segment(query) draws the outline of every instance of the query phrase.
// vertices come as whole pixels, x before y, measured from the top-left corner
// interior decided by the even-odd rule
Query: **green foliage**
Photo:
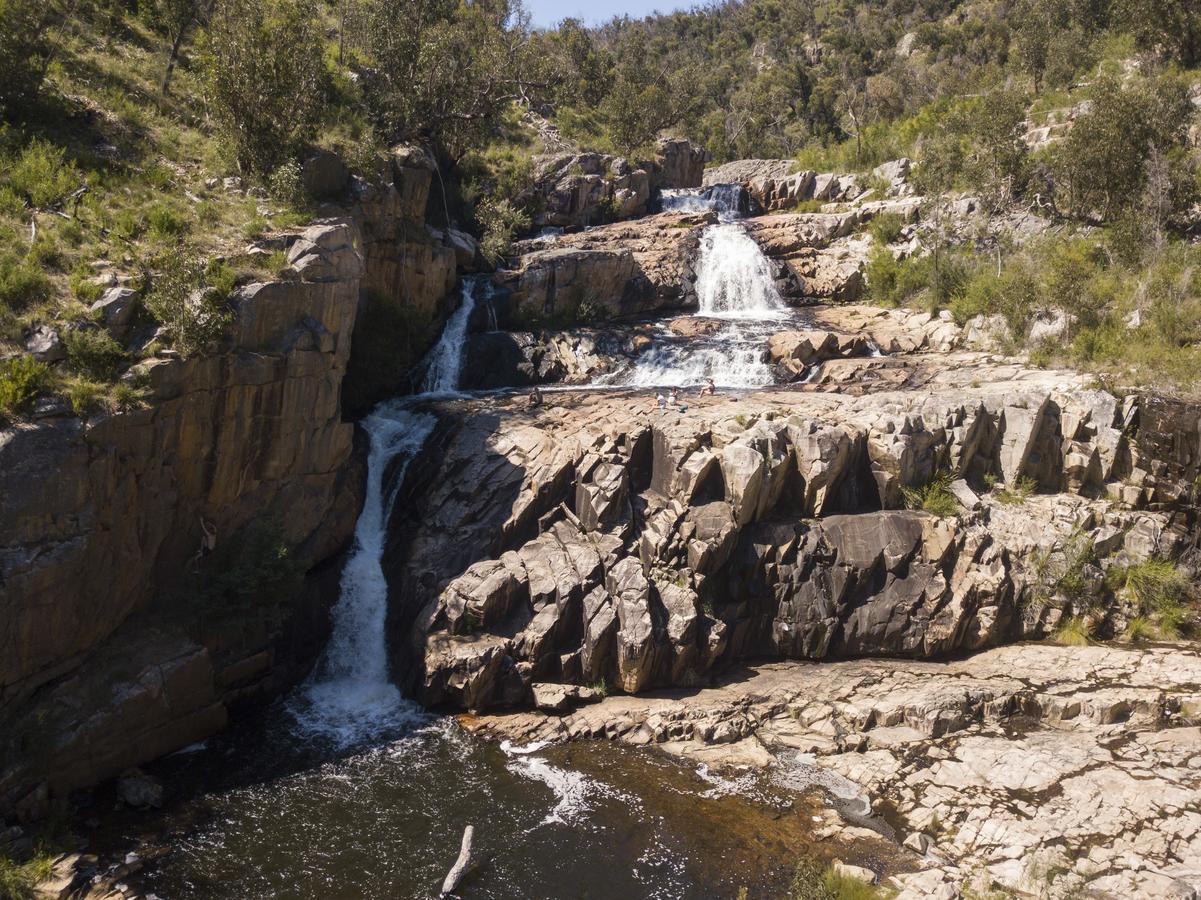
[[[876,246],[872,251],[865,270],[869,300],[875,303],[887,306],[901,306],[913,300],[928,289],[931,283],[933,267],[931,257],[911,257],[899,260],[886,247]]]
[[[32,858],[20,864],[7,857],[0,854],[0,896],[6,900],[34,900],[42,894],[35,887],[51,875],[54,860],[59,853],[44,846],[39,846]]]
[[[161,243],[170,243],[174,242],[188,231],[189,225],[187,218],[170,205],[165,203],[159,203],[151,207],[146,213],[147,230],[150,237]]]
[[[893,213],[885,213],[872,218],[867,229],[877,244],[886,245],[896,242],[900,237],[906,223],[900,215]]]
[[[300,589],[303,581],[303,568],[284,539],[281,524],[271,516],[249,523],[230,540],[218,541],[216,550],[203,567],[197,588],[198,600],[207,612],[257,618],[274,616],[280,607],[291,601]]]
[[[13,311],[19,311],[45,301],[50,298],[53,288],[51,282],[44,272],[30,259],[17,256],[11,253],[2,253],[0,257],[0,306]]]
[[[958,516],[961,504],[950,490],[951,474],[943,474],[934,477],[924,485],[901,487],[901,493],[907,508],[927,512],[941,518]]]
[[[1081,617],[1067,617],[1060,622],[1055,631],[1052,638],[1054,642],[1064,646],[1086,646],[1091,643],[1093,630],[1087,621]]]
[[[214,119],[241,170],[264,178],[284,160],[297,155],[302,145],[314,136],[324,109],[327,79],[323,55],[324,34],[312,6],[299,0],[219,0],[211,18],[203,60],[206,91]]]
[[[1179,81],[1166,77],[1136,80],[1126,83],[1107,76],[1098,80],[1092,89],[1091,108],[1077,120],[1065,139],[1053,148],[1053,166],[1067,208],[1082,217],[1098,216],[1108,221],[1119,211],[1139,198],[1147,179],[1147,161],[1154,154],[1163,154],[1182,140],[1191,112],[1187,91]]]
[[[364,26],[356,36],[358,50],[373,68],[364,81],[364,92],[374,128],[389,140],[428,140],[457,160],[468,151],[486,145],[514,99],[539,95],[550,80],[546,58],[535,50],[527,24],[508,4],[460,3],[449,0],[425,0],[416,11],[411,4],[369,0],[363,4]]]
[[[29,411],[38,394],[45,389],[49,378],[49,367],[29,356],[19,356],[5,360],[0,360],[0,421],[8,421],[19,415]]]
[[[72,295],[84,303],[91,304],[102,296],[104,289],[102,285],[96,280],[94,271],[85,264],[80,264],[71,273],[69,283]]]
[[[495,265],[507,254],[514,239],[520,231],[529,228],[531,221],[529,215],[523,210],[514,206],[512,202],[506,199],[494,199],[489,197],[482,200],[476,207],[476,217],[482,231],[481,252],[490,264]]]
[[[41,139],[35,138],[24,147],[19,154],[5,164],[4,183],[23,200],[36,209],[48,210],[60,207],[68,196],[86,183],[84,176],[74,164],[67,160],[64,149]]]
[[[190,355],[203,349],[220,338],[231,319],[226,296],[208,284],[206,266],[194,253],[185,249],[180,252],[166,253],[156,261],[157,274],[153,278],[143,301],[146,308],[155,319],[168,328],[173,345],[182,353]]]
[[[1124,566],[1112,566],[1106,574],[1106,585],[1120,598],[1133,603],[1137,611],[1136,619],[1143,619],[1143,625],[1134,630],[1154,634],[1164,639],[1177,639],[1183,635],[1191,623],[1186,604],[1195,598],[1196,588],[1185,572],[1169,560],[1153,557],[1142,562]]]
[[[305,189],[303,184],[300,164],[295,160],[288,160],[279,165],[269,176],[267,187],[269,194],[278,201],[293,207],[303,207],[307,200]]]
[[[111,381],[115,379],[127,357],[123,348],[105,330],[98,328],[78,328],[67,330],[63,336],[70,364],[76,371],[89,378],[99,381]]]
[[[786,895],[789,900],[870,900],[884,896],[880,890],[857,880],[841,874],[810,857],[803,857],[797,866]]]
[[[609,686],[607,684],[606,680],[603,678],[587,686],[601,697],[607,697],[610,692]]]
[[[61,18],[61,11],[55,0],[0,0],[0,111],[7,119],[14,119],[29,108],[36,99],[54,52],[50,31]]]
[[[997,501],[1005,505],[1019,505],[1026,502],[1035,492],[1037,488],[1037,484],[1034,479],[1022,476],[1018,478],[1013,485],[1004,487],[997,491],[995,495]]]

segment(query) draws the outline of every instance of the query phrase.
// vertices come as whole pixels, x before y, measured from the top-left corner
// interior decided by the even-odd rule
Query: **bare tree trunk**
[[[444,880],[441,889],[441,897],[452,893],[458,886],[471,862],[474,829],[473,825],[467,825],[464,831],[459,856]]]

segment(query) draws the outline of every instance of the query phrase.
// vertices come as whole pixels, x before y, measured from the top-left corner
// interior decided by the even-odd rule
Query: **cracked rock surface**
[[[875,840],[903,844],[912,854],[910,869],[890,879],[905,898],[980,893],[997,887],[1038,896],[1193,897],[1201,886],[1201,653],[1193,646],[1120,647],[1019,644],[998,648],[955,662],[861,660],[816,664],[781,661],[737,670],[718,686],[637,696],[613,696],[559,716],[527,712],[462,718],[468,727],[486,736],[518,741],[604,739],[657,746],[669,753],[712,766],[776,767],[799,785],[826,789],[838,802],[845,824],[830,827],[827,836],[872,836],[862,825],[876,823]]]

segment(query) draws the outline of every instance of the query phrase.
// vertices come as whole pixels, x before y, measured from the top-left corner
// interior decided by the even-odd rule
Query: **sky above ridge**
[[[549,27],[568,17],[580,18],[588,25],[600,24],[616,16],[627,14],[633,17],[643,17],[656,11],[667,12],[696,5],[697,0],[689,2],[674,2],[670,0],[526,0],[524,5],[530,13],[535,27]]]

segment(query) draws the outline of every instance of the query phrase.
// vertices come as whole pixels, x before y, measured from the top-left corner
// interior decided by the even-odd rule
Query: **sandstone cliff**
[[[275,693],[305,670],[329,631],[325,611],[336,596],[336,560],[351,536],[361,500],[361,475],[353,453],[354,425],[343,418],[341,397],[360,305],[380,296],[434,318],[456,279],[456,249],[424,232],[423,220],[432,171],[427,160],[406,150],[388,161],[374,179],[351,179],[343,201],[323,209],[340,215],[282,239],[289,263],[283,280],[242,286],[234,295],[235,319],[222,352],[186,358],[167,352],[138,365],[152,395],[146,408],[83,420],[54,413],[0,431],[0,734],[0,807],[28,815],[45,812],[48,799],[199,740],[224,726],[230,706]],[[308,581],[277,608],[255,608],[251,587],[239,608],[207,608],[201,600],[210,571],[193,575],[202,515],[215,525],[223,564],[253,566],[237,554],[267,527]]]

